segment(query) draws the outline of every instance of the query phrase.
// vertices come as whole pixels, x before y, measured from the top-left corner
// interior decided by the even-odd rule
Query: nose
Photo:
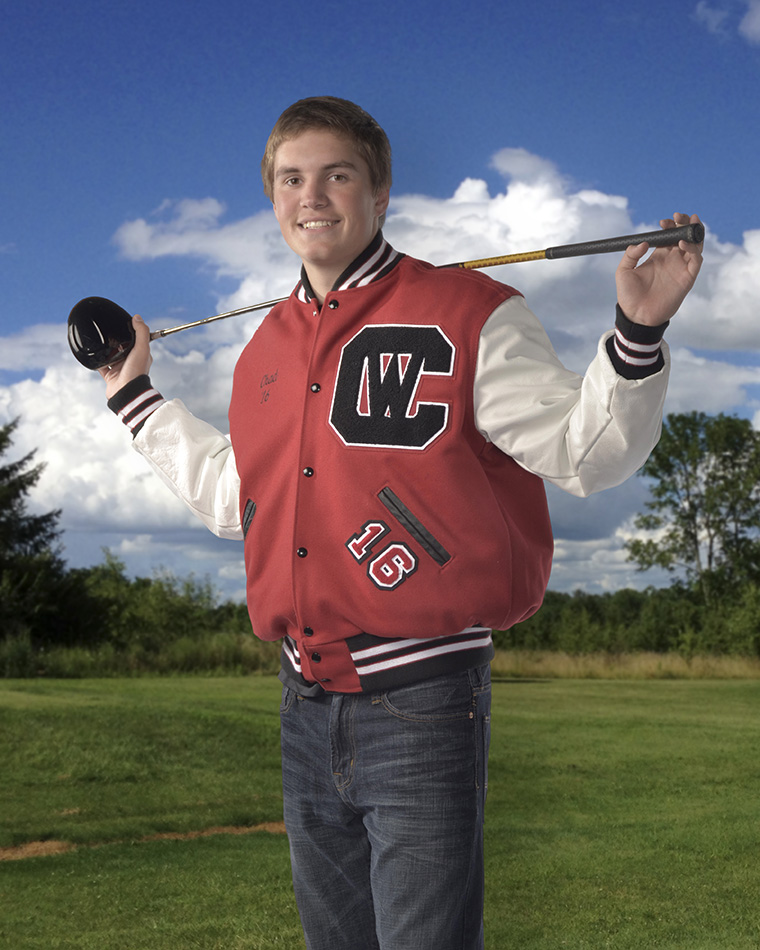
[[[314,208],[318,208],[322,207],[327,203],[326,192],[319,181],[305,183],[301,193],[301,203],[303,207]]]

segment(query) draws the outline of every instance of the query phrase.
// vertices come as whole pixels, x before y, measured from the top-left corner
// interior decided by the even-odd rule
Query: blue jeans
[[[295,894],[309,950],[483,950],[483,816],[487,784],[487,761],[490,732],[490,672],[489,665],[375,694],[330,694],[306,699],[285,687],[281,706],[284,815],[289,838]]]

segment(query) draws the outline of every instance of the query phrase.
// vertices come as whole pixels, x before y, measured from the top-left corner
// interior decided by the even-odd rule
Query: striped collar
[[[392,270],[405,255],[395,250],[383,237],[379,230],[375,237],[365,250],[344,270],[331,289],[331,293],[368,285],[383,277]],[[302,264],[300,281],[295,289],[296,298],[305,303],[312,301],[316,296],[309,282],[305,268]]]

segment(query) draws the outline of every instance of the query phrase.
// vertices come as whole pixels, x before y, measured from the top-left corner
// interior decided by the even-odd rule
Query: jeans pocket
[[[280,707],[280,713],[281,715],[287,712],[292,706],[297,694],[293,690],[286,686],[283,686]]]
[[[382,694],[382,705],[392,715],[402,720],[422,722],[440,722],[472,719],[474,715],[474,694],[467,671],[445,675],[387,691]]]

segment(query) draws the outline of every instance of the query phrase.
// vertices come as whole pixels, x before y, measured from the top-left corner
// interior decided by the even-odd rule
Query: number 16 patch
[[[418,558],[406,544],[399,542],[393,542],[385,546],[377,555],[373,556],[373,550],[377,545],[390,531],[389,526],[381,521],[369,521],[363,525],[362,529],[346,541],[346,547],[359,564],[367,561],[367,575],[378,588],[384,590],[393,590],[418,569]]]

